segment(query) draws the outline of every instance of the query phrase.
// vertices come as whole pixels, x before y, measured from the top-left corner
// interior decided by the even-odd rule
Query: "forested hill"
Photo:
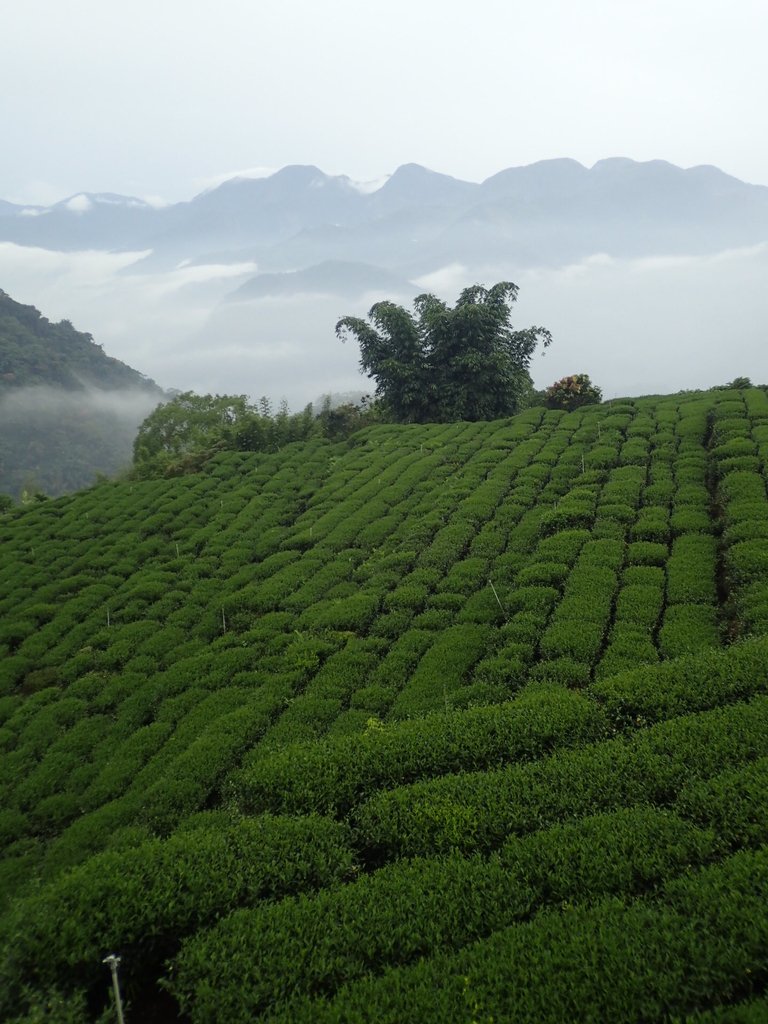
[[[53,324],[34,307],[15,302],[5,291],[0,290],[0,396],[10,388],[44,386],[72,390],[94,387],[103,390],[141,390],[160,397],[163,392],[154,382],[122,362],[106,355],[90,334],[77,331],[68,320]]]
[[[768,1019],[768,398],[760,388],[614,401],[569,412],[535,409],[495,422],[371,427],[338,444],[318,437],[271,454],[227,452],[212,457],[201,474],[103,485],[0,516],[0,894],[0,1019],[84,1024],[113,1018],[105,956],[116,953],[128,1019],[146,1022],[445,1024],[675,1021],[708,1024]]]
[[[12,495],[15,499],[38,492],[54,496],[90,485],[98,473],[113,474],[130,464],[133,440],[139,425],[165,395],[153,381],[115,358],[108,357],[90,335],[77,331],[67,320],[52,324],[36,308],[18,303],[0,289],[0,492]]]

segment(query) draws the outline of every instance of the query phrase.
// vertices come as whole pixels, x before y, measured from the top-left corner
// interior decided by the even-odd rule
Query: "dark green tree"
[[[330,396],[326,396],[317,418],[323,436],[332,440],[340,440],[348,437],[355,432],[365,427],[382,421],[382,411],[377,402],[372,402],[368,396],[364,396],[359,403],[345,402],[333,407]]]
[[[277,412],[272,414],[270,401],[264,395],[258,402],[259,411],[254,410],[239,423],[234,438],[234,447],[240,450],[274,452],[278,451],[286,444],[307,439],[320,431],[311,403],[298,413],[291,414],[285,402],[281,402]]]
[[[255,414],[245,395],[197,395],[190,391],[175,396],[171,401],[157,407],[141,424],[134,443],[134,467],[140,475],[145,471],[153,473],[166,467],[188,455],[210,449],[216,446],[232,447],[236,430],[246,419]]]
[[[175,396],[171,401],[155,409],[141,424],[134,446],[133,475],[140,478],[198,472],[210,457],[223,450],[276,452],[288,443],[304,440],[321,432],[321,426],[309,404],[301,413],[291,414],[283,400],[274,414],[269,399],[262,397],[256,406],[249,403],[246,395],[202,395],[186,392]]]
[[[342,341],[351,333],[360,344],[361,368],[376,381],[376,396],[396,421],[415,422],[492,419],[511,415],[519,409],[532,384],[528,366],[539,341],[547,348],[552,339],[548,330],[534,326],[524,330],[513,330],[510,324],[511,309],[519,289],[512,282],[500,282],[488,289],[478,284],[463,290],[453,308],[430,293],[416,297],[413,313],[388,300],[374,304],[366,319],[348,316],[336,323],[336,334]]]

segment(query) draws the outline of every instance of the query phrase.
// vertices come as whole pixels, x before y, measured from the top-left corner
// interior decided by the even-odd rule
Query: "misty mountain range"
[[[510,279],[521,287],[512,325],[541,324],[552,331],[554,345],[534,358],[532,373],[538,388],[568,374],[587,371],[607,396],[658,393],[720,384],[741,375],[768,381],[768,288],[768,187],[746,184],[708,165],[685,170],[663,161],[602,160],[590,168],[566,158],[503,170],[477,185],[407,163],[380,184],[361,185],[310,166],[291,166],[263,178],[234,178],[187,201],[159,208],[138,198],[107,193],[77,194],[48,208],[0,203],[0,286],[17,299],[91,332],[110,354],[142,370],[166,388],[284,398],[295,411],[327,392],[370,391],[372,383],[360,375],[358,346],[338,342],[333,325],[344,315],[363,316],[377,299],[407,303],[426,290],[451,303],[466,286]]]
[[[549,160],[501,171],[477,185],[407,163],[373,191],[358,187],[347,176],[329,176],[314,166],[289,166],[263,179],[234,178],[187,201],[159,208],[137,198],[110,194],[79,194],[46,208],[0,203],[0,241],[55,250],[150,251],[123,273],[156,273],[181,265],[257,263],[257,280],[240,284],[235,300],[309,290],[340,294],[390,288],[427,274],[454,261],[471,266],[503,264],[508,267],[561,266],[600,252],[623,259],[664,254],[704,255],[764,242],[768,237],[768,187],[746,184],[709,165],[683,169],[660,160],[641,163],[613,157],[588,168],[571,159]]]

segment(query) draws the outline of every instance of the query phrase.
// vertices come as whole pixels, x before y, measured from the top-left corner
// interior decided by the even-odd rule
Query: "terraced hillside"
[[[619,401],[571,413],[533,410],[505,422],[371,428],[338,445],[316,440],[271,455],[221,454],[201,474],[170,480],[108,484],[0,518],[0,731],[2,807],[0,1018],[28,1022],[113,1020],[104,956],[116,952],[130,1020],[212,1022],[365,1022],[762,1021],[768,1018],[768,399],[760,388]]]

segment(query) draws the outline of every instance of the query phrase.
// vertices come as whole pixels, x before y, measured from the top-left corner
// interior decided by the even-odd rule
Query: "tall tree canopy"
[[[367,319],[345,316],[336,323],[336,334],[342,341],[351,333],[360,345],[362,369],[376,381],[376,395],[398,421],[413,422],[495,419],[515,413],[531,386],[529,365],[539,340],[545,348],[552,340],[548,330],[535,326],[522,330],[513,330],[510,324],[511,308],[517,298],[518,286],[505,280],[488,289],[478,284],[463,290],[453,308],[432,294],[423,294],[414,299],[414,313],[390,301],[377,302],[371,309]]]

